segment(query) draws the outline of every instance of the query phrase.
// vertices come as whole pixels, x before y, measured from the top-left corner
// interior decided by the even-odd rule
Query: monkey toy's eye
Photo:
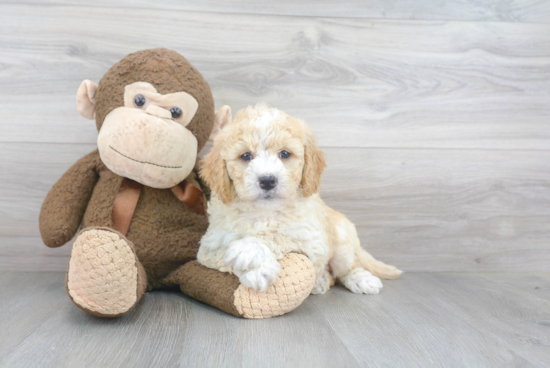
[[[252,160],[252,156],[251,153],[247,152],[248,153],[245,153],[240,157],[242,161],[248,162],[248,161]]]
[[[146,101],[145,97],[141,95],[136,95],[134,99],[134,102],[137,107],[141,107],[145,105]]]
[[[180,108],[176,107],[175,107],[170,110],[170,111],[172,115],[172,118],[176,119],[180,117],[182,114],[182,110]]]
[[[282,159],[287,159],[289,158],[291,154],[288,152],[284,150],[279,153],[279,157]]]

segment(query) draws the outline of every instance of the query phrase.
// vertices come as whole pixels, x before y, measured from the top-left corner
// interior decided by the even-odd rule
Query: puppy
[[[376,260],[361,247],[355,227],[345,216],[327,207],[318,195],[322,173],[325,167],[325,154],[317,147],[316,140],[308,126],[302,121],[294,118],[277,109],[260,104],[239,111],[232,123],[227,123],[231,115],[225,109],[225,127],[218,132],[211,153],[206,156],[202,166],[201,176],[212,189],[212,197],[208,209],[210,225],[200,244],[197,261],[208,267],[235,274],[244,286],[263,292],[279,277],[280,266],[277,260],[291,252],[301,253],[307,256],[315,266],[316,282],[312,294],[324,294],[337,280],[354,293],[377,294],[383,286],[379,278],[394,279],[401,274],[400,270]]]

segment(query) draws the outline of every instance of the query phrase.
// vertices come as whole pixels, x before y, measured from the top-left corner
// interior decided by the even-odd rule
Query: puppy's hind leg
[[[361,294],[378,294],[383,287],[381,280],[377,277],[373,275],[368,271],[360,267],[358,267],[353,269],[347,274],[339,279],[342,284],[347,288],[354,293]]]
[[[334,236],[333,241],[335,253],[331,262],[331,266],[333,273],[344,286],[354,293],[373,294],[378,294],[383,286],[379,277],[386,278],[397,278],[401,272],[394,267],[387,265],[382,262],[376,260],[361,248],[359,239],[354,225],[346,217],[339,213],[332,211],[332,219],[334,226]]]
[[[334,285],[334,280],[328,269],[324,268],[322,271],[317,273],[315,283],[312,291],[310,292],[313,294],[325,294],[330,288],[330,287]]]
[[[360,248],[356,250],[356,261],[354,262],[354,266],[351,272],[340,278],[340,281],[350,290],[355,293],[372,294],[378,294],[380,290],[383,287],[380,278],[385,279],[397,279],[402,272],[393,266],[389,265],[377,260],[364,250]]]

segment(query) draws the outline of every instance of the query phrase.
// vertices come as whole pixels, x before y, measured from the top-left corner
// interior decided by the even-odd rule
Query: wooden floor
[[[401,280],[387,281],[381,294],[373,296],[355,295],[340,287],[335,287],[323,296],[310,296],[298,309],[287,315],[267,320],[245,320],[230,316],[175,292],[149,292],[129,315],[116,319],[102,319],[87,315],[71,303],[64,290],[64,274],[59,272],[38,272],[4,271],[0,273],[0,289],[3,295],[0,301],[0,367],[192,367],[199,366],[222,367],[479,367],[550,367],[550,274],[419,273],[404,274]]]

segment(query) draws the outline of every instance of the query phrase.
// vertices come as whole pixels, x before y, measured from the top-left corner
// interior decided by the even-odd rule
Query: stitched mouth
[[[133,161],[144,164],[147,164],[159,167],[171,169],[179,169],[183,167],[181,166],[171,166],[161,165],[145,161],[142,161],[135,159],[123,154],[109,145],[109,149],[110,147],[113,151],[126,158]]]

